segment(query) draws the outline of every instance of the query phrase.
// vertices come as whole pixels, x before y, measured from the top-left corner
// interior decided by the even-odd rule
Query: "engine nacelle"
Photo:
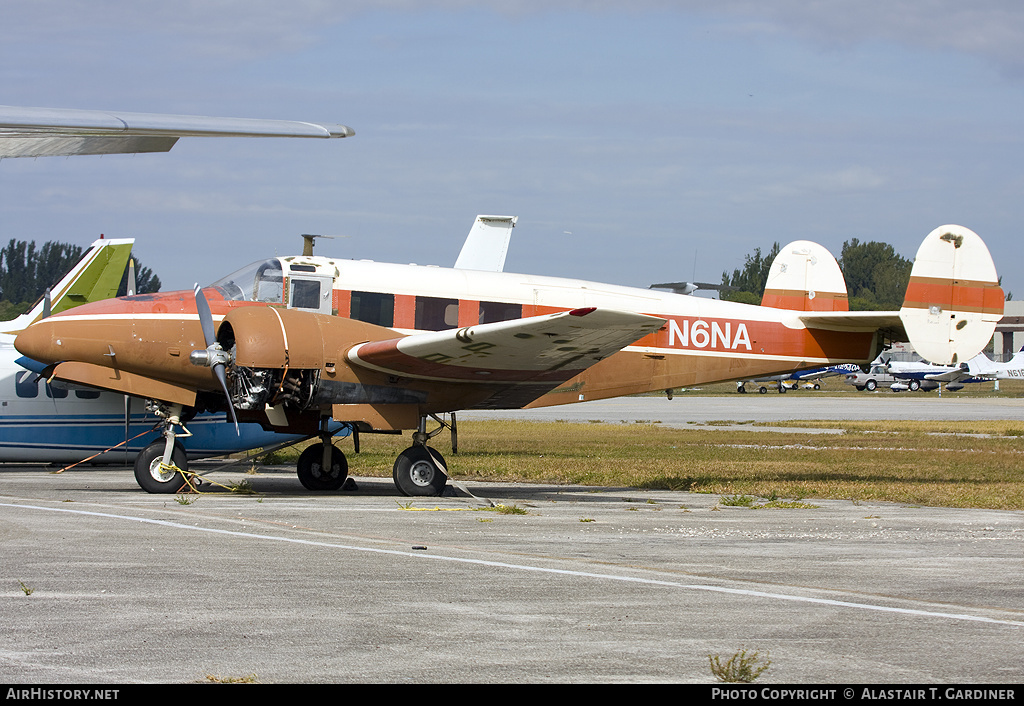
[[[300,410],[340,403],[339,390],[362,386],[352,381],[336,380],[337,373],[347,370],[345,354],[350,347],[363,342],[392,339],[401,336],[393,330],[350,319],[298,310],[259,306],[235,308],[225,317],[217,332],[218,343],[231,354],[228,376],[233,406],[243,410],[262,410],[265,405],[277,406],[282,404]]]

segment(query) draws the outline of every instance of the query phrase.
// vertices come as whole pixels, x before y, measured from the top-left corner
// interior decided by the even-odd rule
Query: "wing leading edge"
[[[603,359],[664,325],[665,319],[620,311],[586,308],[553,314],[365,343],[355,347],[348,354],[349,363],[380,372],[423,380],[448,382],[499,384],[549,383],[553,386],[571,378]]]
[[[180,137],[259,137],[340,138],[353,136],[355,131],[345,125],[327,125],[295,121],[172,115],[161,114],[0,106],[0,158],[10,157],[66,156],[169,151]]]

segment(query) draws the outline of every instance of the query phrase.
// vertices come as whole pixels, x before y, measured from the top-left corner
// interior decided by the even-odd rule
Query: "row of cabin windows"
[[[39,394],[38,374],[29,371],[25,371],[15,375],[15,393],[18,398],[36,398]],[[43,383],[46,392],[46,396],[52,399],[63,399],[69,396],[69,389],[60,384]],[[75,387],[75,396],[81,399],[97,399],[100,395],[100,391]]]
[[[459,323],[459,300],[452,299],[418,296],[415,302],[415,330],[438,331],[457,327]],[[380,326],[393,327],[395,306],[394,294],[352,291],[351,296],[350,318]],[[522,305],[499,302],[480,302],[478,323],[483,324],[522,318]]]

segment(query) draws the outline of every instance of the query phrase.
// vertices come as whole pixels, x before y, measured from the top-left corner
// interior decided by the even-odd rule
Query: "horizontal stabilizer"
[[[537,382],[559,384],[664,325],[664,319],[644,315],[610,310],[587,308],[548,315],[429,333],[361,344],[348,352],[348,359],[353,364],[385,373],[427,380],[491,384]]]

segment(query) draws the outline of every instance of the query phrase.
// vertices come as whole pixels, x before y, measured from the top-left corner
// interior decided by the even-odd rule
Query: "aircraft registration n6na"
[[[505,409],[554,405],[871,360],[889,340],[909,340],[921,355],[938,363],[969,360],[987,344],[1002,313],[1004,298],[989,251],[974,231],[950,224],[930,232],[917,253],[903,307],[899,312],[849,312],[845,284],[835,258],[819,245],[801,240],[785,246],[771,267],[761,306],[561,278],[520,275],[500,271],[390,264],[312,256],[277,257],[257,262],[203,289],[128,297],[85,305],[34,323],[16,338],[21,353],[48,365],[47,374],[60,380],[151,399],[163,420],[164,436],[138,454],[135,476],[147,492],[177,492],[182,486],[187,460],[176,433],[199,411],[225,410],[237,421],[253,421],[285,434],[321,435],[299,458],[297,473],[307,489],[339,489],[349,472],[346,458],[332,443],[328,423],[346,423],[363,432],[413,431],[411,446],[399,455],[392,470],[397,489],[407,495],[439,495],[447,483],[447,465],[427,441],[446,426],[438,415],[469,409]],[[442,425],[427,432],[428,418]]]

